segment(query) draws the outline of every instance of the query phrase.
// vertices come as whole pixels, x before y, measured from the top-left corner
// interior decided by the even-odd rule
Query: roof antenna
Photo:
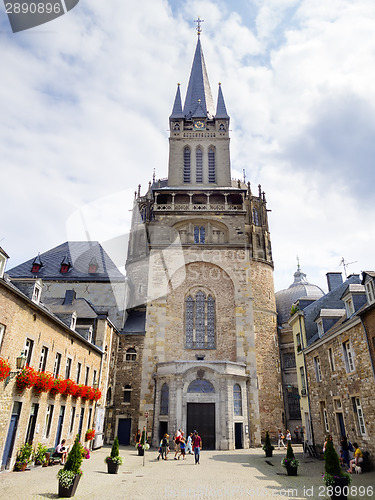
[[[348,262],[350,263],[345,262],[345,260],[343,256],[342,258],[339,265],[341,266],[342,265],[344,269],[345,279],[347,279],[347,267],[352,264],[356,263],[359,261]]]
[[[245,169],[243,169],[243,183],[246,184],[246,176]]]

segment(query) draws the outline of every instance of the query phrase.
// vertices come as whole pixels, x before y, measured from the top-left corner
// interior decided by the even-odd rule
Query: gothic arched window
[[[241,416],[242,414],[242,405],[241,388],[239,384],[235,384],[233,388],[233,394],[234,414],[236,416]]]
[[[259,226],[259,219],[258,212],[255,207],[254,209],[253,207],[253,223],[257,226]]]
[[[208,152],[208,179],[209,183],[215,183],[216,181],[216,172],[215,155],[215,151],[213,147],[211,147]]]
[[[190,148],[186,146],[184,149],[183,154],[184,165],[183,174],[183,179],[184,183],[190,183],[191,173],[191,153]]]
[[[161,389],[160,409],[160,415],[168,415],[169,405],[169,388],[167,383],[164,383]]]
[[[215,349],[215,300],[211,295],[207,295],[203,292],[199,290],[193,298],[190,294],[185,301],[185,326],[186,348],[191,349]]]
[[[198,183],[202,183],[203,181],[203,154],[202,150],[199,146],[196,151],[196,182]]]

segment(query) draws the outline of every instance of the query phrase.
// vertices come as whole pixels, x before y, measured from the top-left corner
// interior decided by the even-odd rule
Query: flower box
[[[49,392],[54,384],[54,377],[51,373],[45,372],[37,372],[37,378],[35,383],[33,387],[34,390],[39,393],[45,392]]]
[[[8,361],[5,359],[0,357],[0,381],[4,380],[9,376],[10,370],[10,366],[9,361]]]
[[[18,389],[22,391],[23,390],[30,387],[34,386],[37,381],[38,375],[38,373],[31,367],[27,366],[18,373],[16,377],[16,385]]]

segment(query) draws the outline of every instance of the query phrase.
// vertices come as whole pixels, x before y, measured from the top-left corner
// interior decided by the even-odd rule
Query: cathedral
[[[212,95],[201,43],[201,30],[198,22],[198,37],[184,104],[178,84],[170,118],[168,179],[153,179],[144,193],[140,185],[135,193],[126,265],[126,281],[98,242],[67,242],[24,263],[9,271],[9,277],[25,288],[40,282],[43,307],[64,315],[66,326],[85,339],[88,349],[99,348],[107,369],[99,372],[99,382],[103,395],[96,408],[106,417],[99,422],[95,415],[97,433],[109,444],[117,434],[121,445],[130,445],[138,428],[147,427],[150,442],[156,446],[166,431],[171,437],[178,428],[190,433],[197,428],[202,438],[204,448],[226,450],[259,446],[267,430],[275,437],[278,428],[286,425],[284,408],[273,272],[273,265],[266,199],[260,186],[253,193],[250,183],[232,180],[230,158],[230,120],[220,83],[215,106]],[[105,318],[114,335],[104,342],[96,325]],[[64,351],[61,356],[71,356],[77,369],[74,376],[78,384],[81,362],[73,352]],[[50,363],[56,354],[50,344]],[[85,299],[85,311],[80,307]]]
[[[119,399],[113,401],[112,432],[121,434],[121,411],[133,430],[146,424],[155,446],[166,431],[171,435],[180,428],[188,432],[199,429],[205,448],[225,450],[259,445],[267,429],[274,433],[283,421],[283,407],[273,275],[273,265],[265,195],[260,186],[254,194],[250,185],[231,178],[229,117],[220,83],[215,107],[202,49],[200,28],[198,24],[198,38],[184,104],[178,84],[170,121],[168,178],[150,182],[147,193],[136,192],[126,268],[129,296],[126,320],[120,344],[125,351],[117,368],[116,382],[132,391],[133,402],[140,402],[135,413],[119,409]],[[138,369],[126,365],[138,348]]]

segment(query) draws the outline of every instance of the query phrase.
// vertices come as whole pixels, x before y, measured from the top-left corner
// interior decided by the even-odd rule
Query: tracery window
[[[234,414],[236,416],[241,416],[242,414],[242,403],[241,388],[239,384],[235,384],[233,388],[233,394]]]
[[[209,183],[215,183],[216,181],[216,171],[215,156],[215,152],[214,148],[211,147],[208,152],[208,177]]]
[[[160,411],[160,415],[168,415],[169,405],[169,387],[167,383],[164,383],[161,389]]]
[[[185,326],[186,348],[191,349],[215,349],[215,299],[210,295],[207,296],[203,291],[198,291],[194,297],[190,295],[186,298],[185,305]]]
[[[185,147],[183,153],[184,166],[183,173],[183,179],[184,183],[190,183],[191,175],[191,152],[189,147]]]
[[[203,154],[202,150],[199,146],[196,151],[196,182],[198,183],[202,183],[203,181]]]

